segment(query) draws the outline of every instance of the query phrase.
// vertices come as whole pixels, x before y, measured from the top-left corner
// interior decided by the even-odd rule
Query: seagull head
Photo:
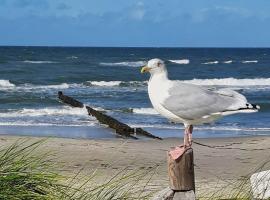
[[[141,72],[141,73],[150,72],[151,76],[152,75],[160,73],[167,73],[167,71],[164,61],[160,59],[157,58],[149,60],[146,66],[142,67]]]

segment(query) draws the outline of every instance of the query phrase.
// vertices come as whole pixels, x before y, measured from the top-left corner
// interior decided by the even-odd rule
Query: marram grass
[[[43,141],[39,141],[30,143],[25,140],[21,140],[23,141],[18,141],[6,148],[0,150],[0,199],[6,200],[11,199],[41,199],[39,200],[55,199],[61,193],[64,188],[63,186],[58,184],[58,182],[61,178],[61,176],[54,172],[52,162],[49,158],[49,153],[39,154],[35,153],[36,149],[41,145]]]
[[[151,178],[155,174],[155,170],[137,170],[137,171],[125,169],[120,171],[112,177],[100,184],[96,184],[95,180],[98,170],[91,174],[85,179],[79,171],[71,180],[61,175],[59,168],[55,162],[55,156],[50,153],[41,153],[45,151],[40,151],[45,140],[41,140],[34,142],[27,140],[20,140],[7,147],[0,150],[0,200],[55,200],[112,200],[117,199],[121,200],[136,199],[149,199],[153,192],[145,189]]]
[[[253,170],[248,174],[232,182],[228,182],[225,186],[223,185],[222,189],[219,189],[214,192],[208,193],[207,192],[202,193],[198,199],[203,200],[254,200],[253,193],[250,181],[250,176],[255,173],[262,171],[265,169],[269,169],[270,160],[267,160],[257,168]],[[270,188],[270,181],[266,187],[268,191]],[[258,187],[258,184],[253,187]],[[268,177],[269,174],[264,175]],[[266,199],[270,200],[270,198]]]

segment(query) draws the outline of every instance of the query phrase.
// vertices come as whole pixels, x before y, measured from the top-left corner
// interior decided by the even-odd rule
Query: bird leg
[[[190,148],[192,145],[192,139],[193,125],[188,125],[187,129],[188,135],[188,144]]]
[[[184,136],[184,144],[176,147],[172,150],[169,151],[169,155],[175,160],[179,159],[184,153],[185,151],[191,147],[192,143],[192,136],[193,126],[191,125],[187,125],[189,126],[185,127]]]

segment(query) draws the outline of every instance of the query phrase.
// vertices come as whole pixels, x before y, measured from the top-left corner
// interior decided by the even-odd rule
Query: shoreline
[[[31,141],[36,141],[46,138],[45,143],[41,145],[40,151],[53,151],[56,155],[56,162],[62,164],[61,172],[72,177],[78,170],[82,170],[81,173],[86,176],[98,169],[99,174],[96,178],[96,182],[101,182],[123,169],[134,170],[150,170],[156,168],[156,172],[149,183],[152,187],[161,189],[168,186],[166,152],[172,147],[178,145],[183,141],[178,138],[170,138],[162,140],[155,140],[151,139],[143,140],[137,140],[117,138],[109,139],[77,139],[49,137],[39,137],[0,135],[0,141],[1,149],[20,139],[24,139]],[[196,187],[199,194],[204,190],[210,191],[216,189],[225,187],[229,183],[237,181],[240,178],[253,172],[266,161],[270,161],[270,136],[253,136],[247,137],[195,139],[193,144],[195,164]],[[270,163],[269,163],[262,169],[270,169]]]
[[[24,126],[18,125],[16,126],[1,126],[0,135],[28,136],[31,137],[53,137],[60,138],[83,139],[117,139],[122,137],[117,135],[114,130],[109,128],[105,126]],[[259,137],[270,136],[269,130],[247,130],[249,131],[241,130],[225,130],[227,129],[215,130],[211,128],[207,129],[194,128],[193,138],[199,139],[203,138],[207,139],[214,138],[228,138],[235,137],[233,138],[252,137]],[[154,128],[144,127],[144,131],[145,130],[154,135],[160,137],[164,139],[176,138],[183,139],[183,129],[179,128],[179,129],[158,128]],[[141,140],[145,137],[137,135]]]

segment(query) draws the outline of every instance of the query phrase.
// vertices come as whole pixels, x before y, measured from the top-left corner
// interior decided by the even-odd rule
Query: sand
[[[102,181],[123,169],[128,170],[147,170],[155,172],[149,184],[150,185],[160,189],[164,188],[168,186],[166,155],[168,149],[173,146],[177,145],[182,141],[178,138],[165,139],[161,141],[148,139],[149,140],[113,139],[77,139],[55,138],[48,138],[41,148],[40,151],[54,151],[56,156],[55,161],[61,164],[62,173],[72,175],[81,169],[85,177],[89,176],[94,170],[98,169],[99,174],[96,178],[97,182]],[[214,190],[215,188],[224,187],[244,176],[247,176],[258,169],[266,161],[270,161],[270,137],[265,137],[259,136],[257,137],[226,138],[194,139],[195,143],[193,145],[195,160],[195,165],[196,187],[198,192],[203,191]],[[26,138],[21,136],[14,136],[0,135],[0,144],[2,148],[19,139]],[[39,137],[27,137],[32,141],[42,139]],[[270,169],[269,163],[262,168],[265,169]]]

